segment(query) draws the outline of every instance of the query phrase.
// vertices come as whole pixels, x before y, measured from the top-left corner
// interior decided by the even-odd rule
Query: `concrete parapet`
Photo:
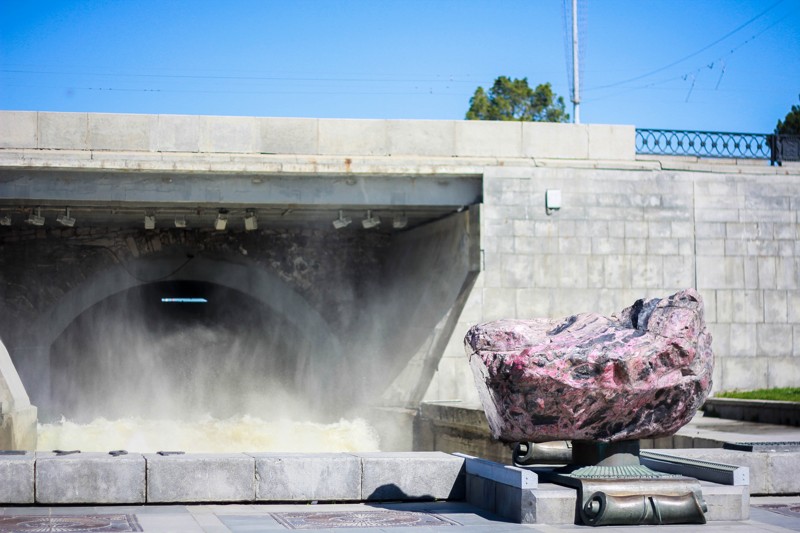
[[[353,501],[361,499],[361,463],[358,457],[342,453],[255,453],[250,455],[255,459],[256,490],[255,495],[256,501]]]
[[[255,500],[256,491],[255,482],[255,459],[249,455],[233,453],[229,454],[197,454],[175,455],[145,454],[147,465],[147,503],[192,502],[239,502]]]
[[[366,501],[385,500],[403,500],[436,499],[459,500],[464,498],[465,490],[465,471],[463,458],[440,452],[401,452],[387,453],[375,452],[353,454],[361,460],[362,470],[362,492],[361,499]]]
[[[0,455],[0,504],[30,504],[35,502],[34,483],[35,457],[33,451],[22,454],[6,455]]]
[[[0,116],[0,148],[54,150],[129,151],[166,153],[173,152],[241,154],[286,154],[356,156],[396,156],[580,159],[618,160],[631,161],[635,160],[635,130],[633,126],[471,121],[443,121],[323,119],[249,117],[30,112],[1,111]]]
[[[145,503],[145,461],[142,455],[130,454],[115,456],[103,453],[78,453],[66,455],[59,455],[49,452],[36,452],[36,503],[45,504],[85,504],[89,503],[106,504]]]

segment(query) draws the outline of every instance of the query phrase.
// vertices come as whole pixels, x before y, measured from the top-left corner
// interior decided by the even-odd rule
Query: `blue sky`
[[[550,81],[557,93],[569,99],[562,0],[230,0],[226,1],[180,0],[55,1],[0,0],[0,109],[19,110],[402,119],[462,119],[476,86],[490,86],[497,76],[526,77],[533,84]],[[770,132],[800,98],[800,0],[581,0],[579,9],[582,19],[582,122],[632,124],[641,127],[753,132]]]

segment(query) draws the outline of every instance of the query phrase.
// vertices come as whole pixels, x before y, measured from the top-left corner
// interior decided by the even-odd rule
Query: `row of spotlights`
[[[43,226],[45,223],[45,218],[41,213],[41,207],[37,207],[35,212],[31,212],[27,219],[25,219],[25,223],[35,226]],[[60,215],[55,219],[63,226],[72,227],[75,225],[76,219],[70,216],[70,208],[66,207],[64,213]],[[12,221],[9,215],[0,216],[0,226],[12,226]]]
[[[220,209],[214,222],[214,228],[219,231],[223,231],[227,228],[229,210],[225,209]],[[258,226],[257,218],[254,209],[247,209],[244,218],[244,224],[247,231],[257,230]],[[371,210],[367,210],[365,218],[361,222],[364,229],[372,229],[382,224],[379,216],[373,216]],[[41,208],[37,207],[35,213],[31,213],[25,221],[28,225],[43,226],[46,220],[41,214]],[[352,224],[352,218],[343,215],[343,210],[339,210],[337,218],[332,221],[335,229],[342,229]],[[64,213],[56,218],[57,222],[66,227],[71,227],[75,225],[76,219],[70,215],[70,208],[66,207]],[[407,226],[408,220],[405,214],[394,216],[392,223],[393,229],[401,229]],[[144,229],[153,230],[156,226],[156,218],[154,213],[146,213],[144,217]],[[174,225],[178,228],[187,228],[186,216],[178,215],[174,219]],[[9,215],[0,217],[0,226],[11,226],[12,222]]]
[[[218,231],[224,231],[227,227],[229,210],[225,209],[220,209],[214,222],[214,228]],[[245,214],[244,219],[244,224],[247,231],[258,229],[257,218],[254,210],[248,209]],[[144,228],[147,230],[155,229],[156,223],[156,219],[155,215],[151,213],[146,213],[144,219]],[[182,215],[177,215],[174,219],[174,225],[178,228],[186,228],[187,224],[186,217]]]
[[[370,229],[377,227],[381,224],[381,219],[377,216],[373,216],[371,210],[367,210],[365,218],[361,222],[363,228]],[[342,210],[339,209],[338,218],[334,219],[332,223],[335,229],[342,229],[348,226],[352,223],[352,219],[344,215]],[[392,226],[396,229],[401,229],[406,227],[408,223],[408,220],[405,214],[398,215],[393,218]]]

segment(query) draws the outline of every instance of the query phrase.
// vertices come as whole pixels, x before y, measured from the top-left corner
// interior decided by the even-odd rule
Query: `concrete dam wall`
[[[472,324],[504,317],[558,317],[585,311],[608,313],[642,299],[696,286],[703,298],[716,356],[714,390],[794,385],[800,381],[800,224],[800,168],[753,161],[636,157],[633,127],[622,126],[444,121],[369,121],[1,112],[0,117],[0,216],[11,224],[0,226],[0,336],[23,386],[42,419],[81,413],[80,405],[92,405],[91,415],[166,410],[171,403],[188,403],[222,413],[287,405],[286,389],[299,394],[304,412],[324,420],[365,405],[414,410],[421,401],[475,402],[477,397],[461,341]],[[160,302],[161,297],[204,297],[203,310]],[[165,391],[173,395],[146,394],[150,408],[123,391]],[[76,221],[73,228],[55,222],[68,206]],[[158,357],[122,356],[145,336],[141,351]],[[560,209],[546,209],[547,192],[560,194]],[[213,229],[222,209],[230,225],[223,231]],[[1,400],[3,416],[12,419],[13,403]],[[244,217],[256,215],[258,228],[245,229]],[[377,228],[361,222],[372,215],[382,219]],[[1,367],[6,382],[15,382],[8,364]],[[145,228],[144,216],[154,216],[156,229]],[[350,224],[337,230],[331,222],[348,219]],[[43,215],[42,227],[24,222]]]

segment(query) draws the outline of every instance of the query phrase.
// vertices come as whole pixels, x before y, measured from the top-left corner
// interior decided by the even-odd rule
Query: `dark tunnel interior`
[[[190,281],[168,281],[142,285],[113,295],[82,313],[51,345],[51,383],[50,406],[41,412],[43,420],[65,417],[77,421],[88,421],[97,417],[112,418],[135,416],[162,418],[226,417],[241,414],[253,414],[263,418],[299,402],[311,417],[322,414],[312,404],[317,388],[306,372],[312,350],[297,327],[256,299],[244,293],[214,284]]]

